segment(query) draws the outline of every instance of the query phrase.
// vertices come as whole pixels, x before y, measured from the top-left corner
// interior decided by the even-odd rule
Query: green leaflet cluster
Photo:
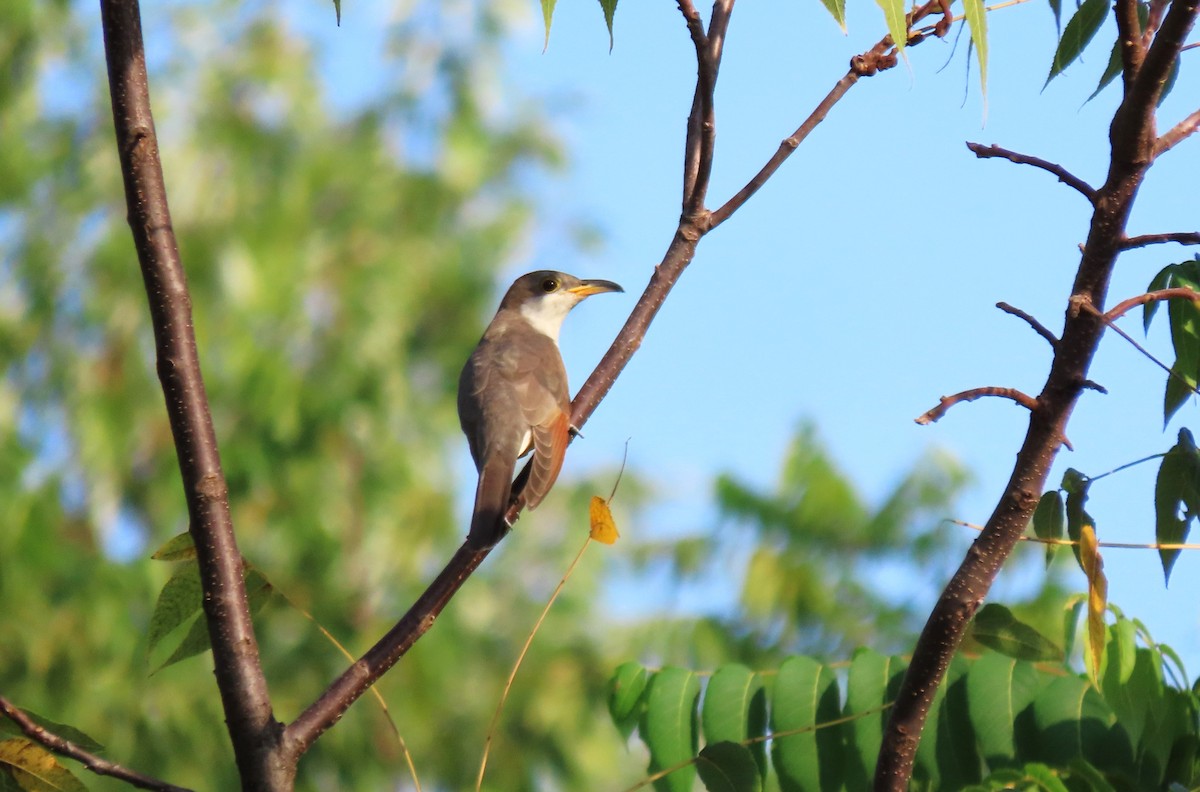
[[[1093,790],[1193,788],[1200,779],[1197,762],[1197,700],[1179,658],[1167,647],[1155,644],[1140,623],[1120,616],[1107,629],[1107,643],[1096,685],[1066,664],[1072,640],[1065,649],[991,606],[976,642],[1003,649],[955,659],[935,699],[916,759],[913,790]],[[709,792],[751,792],[777,788],[783,792],[855,792],[869,789],[888,711],[905,669],[905,659],[860,648],[849,662],[831,665],[803,656],[788,657],[776,670],[755,672],[740,664],[721,665],[710,676],[675,666],[652,671],[633,661],[619,666],[610,681],[609,709],[616,726],[628,737],[635,729],[651,755],[647,782],[660,792],[689,792],[698,778]],[[1023,640],[992,641],[998,619]],[[1067,637],[1075,635],[1077,618],[1067,618]]]

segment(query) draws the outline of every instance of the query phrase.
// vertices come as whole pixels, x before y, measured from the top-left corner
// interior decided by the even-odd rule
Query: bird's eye
[[[556,291],[559,287],[559,281],[554,278],[548,278],[542,281],[541,286],[544,292],[549,293]]]

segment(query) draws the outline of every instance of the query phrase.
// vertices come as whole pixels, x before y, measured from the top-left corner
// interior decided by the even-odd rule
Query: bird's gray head
[[[594,279],[584,280],[562,272],[542,270],[529,273],[518,278],[509,289],[499,306],[501,311],[510,310],[519,313],[532,327],[556,341],[564,318],[574,306],[590,295],[605,292],[623,292],[622,287],[612,281]]]

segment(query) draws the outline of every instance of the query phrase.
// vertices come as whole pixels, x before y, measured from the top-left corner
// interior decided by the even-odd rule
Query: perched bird
[[[571,309],[591,294],[624,291],[618,284],[604,280],[581,280],[566,273],[544,270],[523,275],[514,282],[502,300],[499,309],[463,369],[458,389],[458,412],[479,476],[468,542],[478,549],[496,544],[508,528],[502,520],[507,508],[517,459],[533,449],[531,471],[524,491],[527,508],[534,509],[550,490],[560,472],[570,432],[570,395],[558,341],[561,324]]]

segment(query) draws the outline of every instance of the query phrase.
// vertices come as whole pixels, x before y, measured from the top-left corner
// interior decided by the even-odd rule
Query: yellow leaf
[[[590,523],[590,535],[592,539],[607,545],[613,545],[620,536],[607,501],[599,496],[592,496],[589,509]]]
[[[1107,603],[1107,584],[1094,527],[1089,524],[1083,524],[1080,536],[1080,559],[1088,580],[1088,615],[1087,619],[1090,668],[1094,680],[1099,676],[1103,654],[1106,643],[1106,631],[1104,620]]]
[[[0,766],[7,767],[19,789],[35,792],[86,792],[86,787],[47,750],[29,740],[22,738],[14,738],[0,741]]]

